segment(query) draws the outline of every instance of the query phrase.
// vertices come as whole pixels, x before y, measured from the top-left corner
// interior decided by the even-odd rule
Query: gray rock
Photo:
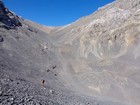
[[[16,15],[11,13],[8,9],[7,10],[2,2],[1,0],[0,3],[0,21],[4,24],[0,26],[2,26],[7,29],[11,29],[16,27],[17,26],[22,26],[22,25],[19,20],[19,19]]]
[[[4,42],[4,39],[1,35],[0,38],[0,42]]]

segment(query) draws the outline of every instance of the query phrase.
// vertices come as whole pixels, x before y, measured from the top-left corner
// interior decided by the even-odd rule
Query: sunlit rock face
[[[94,13],[86,17],[82,18],[75,22],[71,24],[66,26],[61,30],[51,35],[53,40],[54,40],[60,55],[57,57],[61,59],[62,67],[63,67],[61,73],[62,77],[68,86],[72,89],[79,92],[79,93],[83,93],[88,95],[101,97],[106,99],[128,103],[132,105],[140,105],[140,99],[139,101],[140,95],[140,19],[140,0],[118,0],[114,2],[103,7],[99,9]]]

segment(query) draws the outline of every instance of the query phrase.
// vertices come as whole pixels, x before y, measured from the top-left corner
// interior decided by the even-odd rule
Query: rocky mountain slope
[[[65,26],[59,27],[50,27],[42,26],[29,20],[25,20],[6,9],[0,0],[0,105],[139,105],[140,91],[140,57],[140,26],[139,22],[140,14],[140,0],[117,0],[112,3],[100,8],[94,13],[86,17],[81,18],[75,22]]]
[[[140,33],[139,27],[140,27],[139,21],[140,17],[140,0],[118,0],[109,4],[104,7],[100,8],[94,13],[86,17],[82,18],[71,24],[63,28],[63,29],[52,34],[51,35],[52,40],[54,40],[55,44],[58,48],[58,51],[61,56],[58,56],[62,59],[63,68],[62,73],[63,77],[66,81],[66,83],[70,83],[70,87],[74,87],[76,91],[93,96],[96,96],[114,100],[127,102],[131,103],[140,104],[139,97],[140,99],[140,95],[138,91],[140,91],[140,76],[139,78],[140,72],[140,37],[139,33]]]

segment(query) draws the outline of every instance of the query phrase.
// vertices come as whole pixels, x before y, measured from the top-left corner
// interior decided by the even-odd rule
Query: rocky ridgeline
[[[18,26],[22,26],[21,22],[19,21],[19,17],[12,13],[6,8],[5,7],[2,1],[0,1],[0,27],[2,27],[8,29],[12,29],[17,27]]]

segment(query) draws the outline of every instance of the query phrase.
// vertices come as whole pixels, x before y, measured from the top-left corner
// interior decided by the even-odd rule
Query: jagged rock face
[[[20,24],[19,20],[18,16],[17,16],[12,13],[6,8],[5,7],[2,1],[0,1],[0,26],[3,27],[8,28],[6,29],[15,28],[17,26],[21,26],[21,22]]]
[[[65,80],[70,86],[74,87],[74,90],[87,94],[101,97],[130,103],[139,105],[140,103],[139,99],[140,97],[140,65],[140,20],[139,22],[140,16],[140,0],[119,0],[105,6],[101,8],[96,12],[86,17],[82,18],[70,25],[63,27],[63,29],[51,35],[53,40],[56,41],[56,45],[61,56],[59,56],[62,61],[63,68],[62,72],[62,76]]]

